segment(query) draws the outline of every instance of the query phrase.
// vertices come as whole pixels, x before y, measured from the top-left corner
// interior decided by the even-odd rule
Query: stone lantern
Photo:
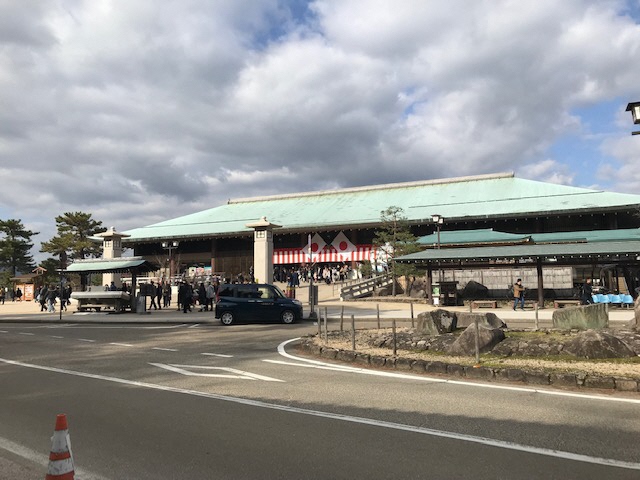
[[[264,215],[258,222],[246,224],[246,227],[254,229],[254,275],[256,282],[265,283],[273,283],[273,230],[282,226],[269,222]]]
[[[120,258],[122,254],[122,238],[130,237],[130,235],[117,232],[113,226],[106,231],[95,235],[95,237],[99,237],[103,238],[103,258],[106,259]],[[116,287],[120,289],[122,285],[121,280],[121,273],[105,273],[103,276],[103,284],[109,285],[112,281],[115,283]]]

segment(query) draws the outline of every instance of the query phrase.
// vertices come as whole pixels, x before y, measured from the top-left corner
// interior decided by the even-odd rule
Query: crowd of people
[[[324,282],[328,284],[340,282],[350,279],[354,275],[354,271],[351,266],[345,263],[343,264],[307,266],[298,266],[294,267],[278,266],[274,266],[274,282],[286,283],[290,286],[298,286],[300,281],[306,283],[313,277],[313,282]]]
[[[40,304],[40,311],[46,311],[50,313],[54,313],[59,298],[60,302],[60,308],[62,311],[66,311],[68,306],[72,290],[71,285],[66,285],[61,289],[59,285],[51,284],[49,285],[43,285],[38,291],[34,300]]]

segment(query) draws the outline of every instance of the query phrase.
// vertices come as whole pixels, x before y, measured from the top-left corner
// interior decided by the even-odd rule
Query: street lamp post
[[[179,245],[179,241],[166,241],[162,243],[162,248],[169,251],[169,281],[170,283],[173,276],[173,251],[176,250]]]
[[[439,214],[432,214],[432,220],[436,226],[437,234],[437,250],[440,250],[441,246],[440,235],[441,227],[444,222],[444,217]],[[440,262],[440,258],[438,258],[438,293],[439,301],[442,297],[442,290],[443,272],[441,268]]]
[[[636,124],[640,124],[640,102],[632,102],[627,105],[626,111],[630,111],[632,113],[633,123]],[[640,134],[640,131],[634,131],[631,135],[636,135]]]

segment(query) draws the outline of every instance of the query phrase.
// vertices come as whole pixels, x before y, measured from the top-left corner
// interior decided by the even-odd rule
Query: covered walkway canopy
[[[66,270],[61,271],[61,273],[86,274],[119,273],[130,273],[132,278],[131,293],[135,295],[137,279],[138,274],[159,270],[159,266],[141,257],[121,257],[110,259],[93,259],[79,260],[68,266]],[[133,301],[131,307],[135,312],[135,304]]]
[[[541,305],[544,299],[542,270],[544,266],[610,265],[628,267],[640,267],[640,229],[630,229],[625,231],[574,232],[553,234],[534,234],[528,237],[519,234],[516,244],[513,237],[508,239],[500,235],[491,234],[492,241],[483,241],[476,231],[472,235],[474,242],[463,241],[463,232],[450,232],[451,236],[436,246],[423,236],[420,243],[436,247],[397,258],[396,262],[413,264],[426,269],[430,293],[432,280],[432,270],[510,267],[529,267],[536,266],[538,277],[538,300]],[[465,247],[461,245],[470,243],[475,245]]]
[[[112,259],[89,259],[76,261],[67,267],[63,272],[64,273],[88,274],[93,273],[144,273],[157,270],[159,266],[141,257],[121,257]]]

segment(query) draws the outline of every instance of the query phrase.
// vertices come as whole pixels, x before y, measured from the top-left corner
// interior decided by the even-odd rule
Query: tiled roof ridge
[[[371,185],[356,187],[350,187],[333,190],[326,190],[284,194],[254,197],[237,198],[228,200],[227,204],[232,204],[247,203],[272,200],[298,198],[314,196],[329,195],[369,191],[414,187],[432,185],[446,184],[466,182],[508,178],[515,178],[514,172],[503,172],[505,173],[482,174],[482,175],[435,179],[385,184]]]

